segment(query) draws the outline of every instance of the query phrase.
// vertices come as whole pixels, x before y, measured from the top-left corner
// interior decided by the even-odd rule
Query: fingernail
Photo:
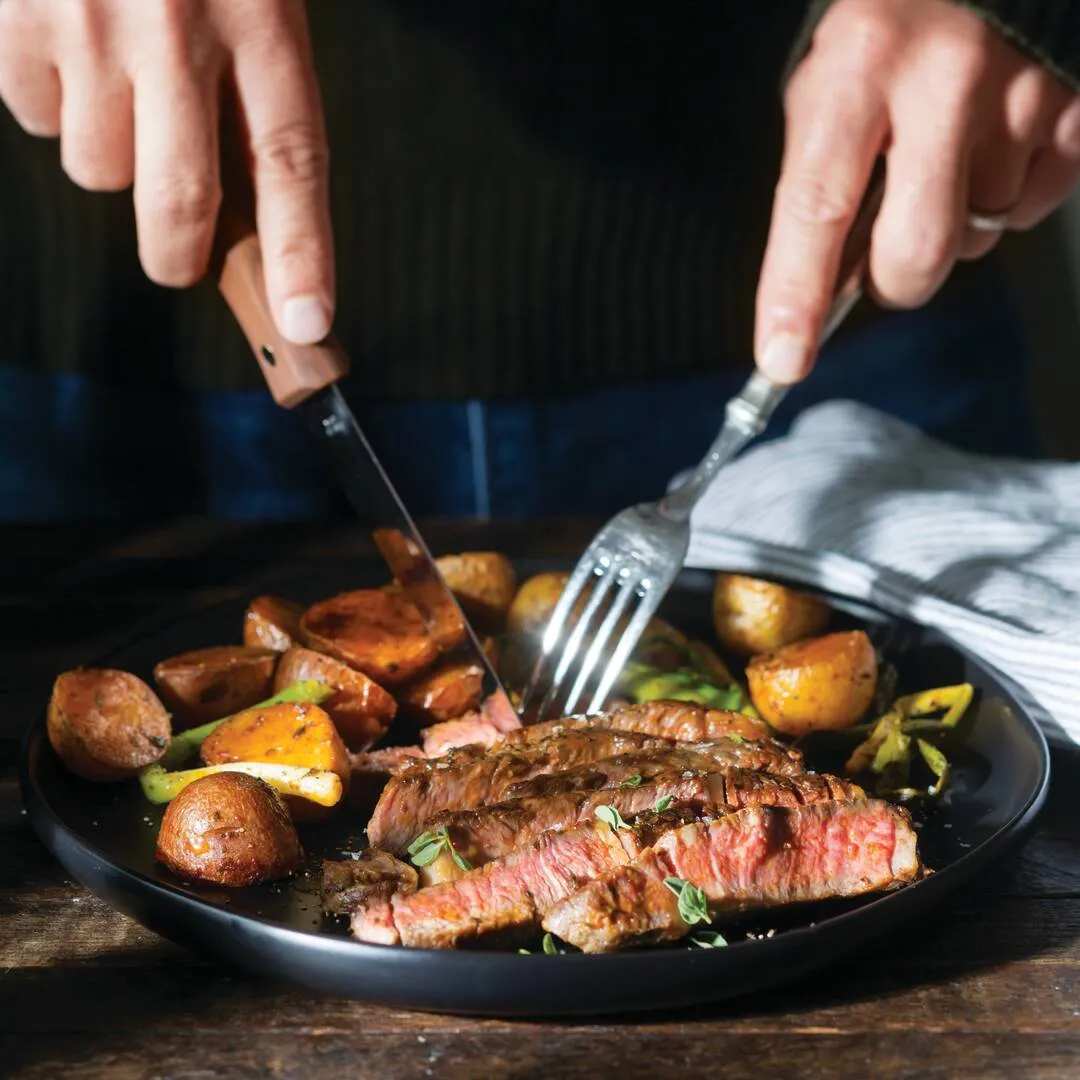
[[[298,344],[314,344],[323,340],[329,333],[331,326],[331,318],[327,305],[319,298],[313,295],[305,295],[291,298],[284,303],[282,310],[282,333],[292,342]]]
[[[811,353],[804,339],[790,333],[781,332],[773,336],[768,342],[759,360],[759,366],[763,374],[776,383],[785,384],[797,382],[806,374],[811,362]]]

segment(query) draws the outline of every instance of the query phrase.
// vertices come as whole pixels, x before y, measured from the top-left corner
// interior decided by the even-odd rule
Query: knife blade
[[[482,672],[482,716],[500,732],[522,724],[500,679],[452,591],[448,588],[421,534],[356,419],[338,384],[349,371],[349,359],[333,335],[316,345],[297,346],[281,337],[273,320],[265,292],[261,253],[257,237],[250,231],[227,246],[219,262],[218,286],[249,342],[276,403],[301,415],[360,520],[371,529],[371,534],[389,568],[426,619],[430,631],[444,656],[477,666]]]

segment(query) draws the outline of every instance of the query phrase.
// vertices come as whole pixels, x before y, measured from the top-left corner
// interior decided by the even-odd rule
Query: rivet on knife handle
[[[338,381],[350,371],[348,357],[332,335],[316,345],[301,346],[289,342],[280,335],[272,317],[265,289],[260,245],[256,234],[249,232],[229,246],[221,262],[219,287],[249,342],[275,401],[283,407],[292,408],[320,390]]]

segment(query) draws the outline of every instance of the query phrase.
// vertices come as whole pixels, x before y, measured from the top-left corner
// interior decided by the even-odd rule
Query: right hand
[[[147,275],[161,285],[181,287],[195,283],[207,269],[221,200],[218,136],[222,85],[227,76],[234,81],[249,144],[257,223],[264,259],[267,292],[278,328],[285,337],[301,345],[319,341],[330,331],[334,302],[333,258],[328,201],[328,150],[302,0],[0,0],[0,95],[22,127],[35,136],[60,137],[62,167],[75,184],[92,191],[118,191],[133,184],[140,259]]]

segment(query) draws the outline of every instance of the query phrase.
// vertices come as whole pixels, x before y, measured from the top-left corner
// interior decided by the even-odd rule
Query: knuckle
[[[956,257],[956,240],[948,231],[921,232],[917,235],[908,234],[904,239],[887,244],[878,260],[887,267],[881,276],[889,298],[899,304],[914,306],[928,298],[940,284]]]
[[[822,25],[824,42],[834,48],[844,57],[846,67],[857,72],[874,73],[880,72],[897,52],[899,34],[895,23],[886,15],[882,5],[875,3],[855,3],[847,6],[842,19],[825,20]]]
[[[853,219],[858,207],[857,197],[850,191],[841,186],[830,184],[820,176],[789,176],[781,182],[778,197],[782,208],[787,215],[801,224],[810,227],[831,227],[848,225]]]
[[[172,227],[202,226],[216,215],[220,201],[220,187],[217,181],[204,174],[192,172],[167,175],[158,181],[151,191],[149,201],[152,212]]]
[[[1073,99],[1060,115],[1055,132],[1054,147],[1058,154],[1070,161],[1080,161],[1080,96]]]
[[[291,185],[311,186],[323,183],[328,173],[329,165],[329,152],[321,130],[313,121],[298,121],[279,127],[258,141],[253,148],[257,172],[265,179]]]

